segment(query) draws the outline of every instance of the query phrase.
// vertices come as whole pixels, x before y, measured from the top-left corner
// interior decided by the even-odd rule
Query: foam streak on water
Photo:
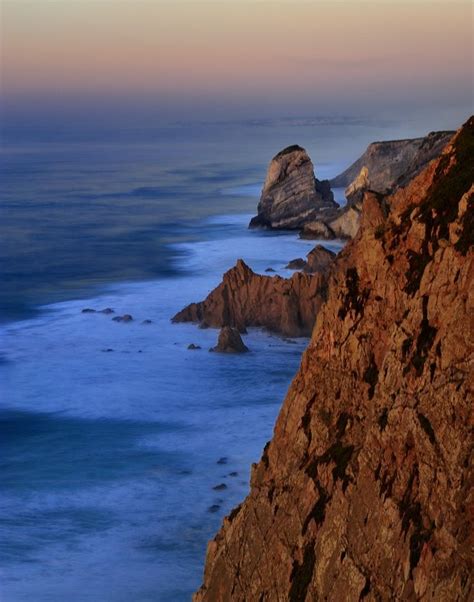
[[[3,361],[1,366],[0,459],[2,476],[0,531],[1,601],[169,601],[187,600],[200,582],[206,543],[230,509],[248,492],[249,466],[259,459],[263,445],[271,437],[274,421],[307,341],[301,339],[291,343],[253,328],[244,340],[252,352],[241,357],[207,353],[218,337],[216,330],[201,330],[191,324],[172,325],[169,318],[187,303],[201,299],[221,280],[221,274],[241,257],[257,272],[272,267],[284,276],[290,273],[282,267],[292,258],[304,256],[316,242],[299,240],[292,234],[270,234],[245,230],[249,216],[221,216],[207,221],[203,226],[216,235],[205,242],[178,245],[186,276],[110,287],[99,297],[78,301],[70,301],[43,308],[40,317],[2,327]],[[85,306],[100,309],[111,306],[117,314],[130,313],[135,318],[131,324],[113,322],[110,315],[80,313]],[[188,343],[199,344],[203,350],[187,351]],[[337,251],[339,242],[328,245]],[[225,490],[212,489],[225,483]]]

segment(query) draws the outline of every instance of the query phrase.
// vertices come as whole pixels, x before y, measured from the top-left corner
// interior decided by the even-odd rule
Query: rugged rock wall
[[[278,276],[270,277],[256,274],[240,259],[234,268],[225,273],[221,284],[209,294],[205,300],[199,303],[192,303],[173,317],[173,322],[198,322],[205,326],[215,327],[232,326],[243,332],[247,326],[257,326],[289,336],[310,336],[317,313],[326,293],[327,277],[324,273],[309,274],[297,272],[289,280]]]
[[[472,550],[473,492],[472,449],[474,273],[473,256],[474,206],[474,121],[472,117],[443,156],[387,202],[377,194],[365,195],[362,228],[336,260],[328,288],[328,298],[319,311],[310,344],[279,415],[272,441],[266,446],[261,461],[253,467],[249,497],[226,518],[218,535],[209,545],[203,585],[194,601],[273,602],[283,601],[434,600],[441,602],[472,600]]]
[[[358,180],[364,179],[368,181],[370,189],[380,193],[385,193],[393,188],[398,184],[406,184],[416,175],[433,159],[439,156],[454,134],[452,131],[433,132],[422,138],[378,142],[370,143],[363,155],[341,174],[330,180],[331,186],[336,187],[350,187]]]
[[[258,214],[251,221],[249,227],[260,227],[276,229],[298,229],[316,217],[324,209],[337,208],[328,181],[320,181],[315,178],[313,165],[306,151],[300,147],[295,145],[286,148],[276,155],[270,163],[258,208]]]

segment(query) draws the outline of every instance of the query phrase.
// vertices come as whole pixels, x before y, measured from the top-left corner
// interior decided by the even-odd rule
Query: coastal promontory
[[[474,118],[469,119],[441,154],[394,194],[365,193],[362,206],[360,230],[333,262],[312,336],[279,415],[272,439],[265,447],[260,461],[253,466],[249,496],[226,517],[220,530],[208,547],[203,584],[194,597],[195,602],[351,601],[372,600],[466,602],[473,599],[472,532],[473,451],[474,347]],[[251,277],[242,265],[233,277],[242,291]],[[203,307],[195,315],[206,317]]]

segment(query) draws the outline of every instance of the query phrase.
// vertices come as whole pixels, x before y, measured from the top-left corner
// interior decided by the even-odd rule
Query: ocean
[[[261,274],[270,266],[280,275],[291,275],[284,267],[290,259],[303,256],[317,243],[299,240],[295,234],[249,231],[246,226],[255,209],[269,159],[284,146],[298,142],[310,152],[319,178],[334,176],[359,155],[370,140],[407,136],[403,127],[381,124],[336,121],[298,121],[154,126],[145,132],[98,132],[84,137],[80,129],[8,131],[1,148],[0,346],[0,599],[4,602],[146,601],[175,602],[188,600],[201,581],[206,545],[230,510],[247,495],[250,465],[258,460],[308,340],[286,339],[252,328],[243,339],[252,352],[238,357],[207,353],[218,337],[215,329],[202,330],[191,324],[171,324],[170,318],[187,303],[203,299],[239,257]],[[133,315],[131,323],[118,323],[104,313],[82,313],[82,308],[106,309]],[[340,240],[325,244],[337,252],[342,246]],[[201,350],[188,351],[190,342],[200,346]]]

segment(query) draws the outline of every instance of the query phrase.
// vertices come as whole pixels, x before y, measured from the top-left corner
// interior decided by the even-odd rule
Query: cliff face
[[[361,229],[336,260],[330,278],[326,300],[318,313],[312,338],[277,420],[274,435],[252,473],[250,495],[226,518],[220,531],[209,545],[203,585],[194,601],[308,601],[409,600],[466,601],[473,598],[471,575],[473,504],[472,442],[474,277],[473,252],[474,210],[474,118],[469,120],[442,156],[388,200],[376,194],[365,194]]]
[[[433,159],[439,156],[443,149],[454,135],[453,131],[431,132],[426,137],[413,139],[378,142],[371,143],[367,148],[364,154],[345,171],[329,181],[332,187],[350,187],[346,194],[350,198],[354,186],[360,190],[360,180],[364,179],[366,183],[365,188],[381,193],[385,193],[398,185],[404,185],[412,179]]]
[[[315,318],[322,303],[326,290],[327,276],[321,272],[314,274],[296,273],[288,279],[277,276],[270,277],[256,274],[240,259],[236,266],[224,274],[222,283],[202,302],[189,305],[173,317],[173,322],[198,322],[205,326],[215,327],[232,326],[243,332],[247,326],[263,327],[288,336],[310,336]],[[317,262],[315,257],[313,263]]]
[[[276,155],[270,163],[258,208],[258,214],[251,220],[249,227],[260,227],[276,229],[298,229],[316,217],[322,209],[337,208],[328,181],[320,181],[315,178],[313,165],[305,150],[296,145],[287,148]]]

